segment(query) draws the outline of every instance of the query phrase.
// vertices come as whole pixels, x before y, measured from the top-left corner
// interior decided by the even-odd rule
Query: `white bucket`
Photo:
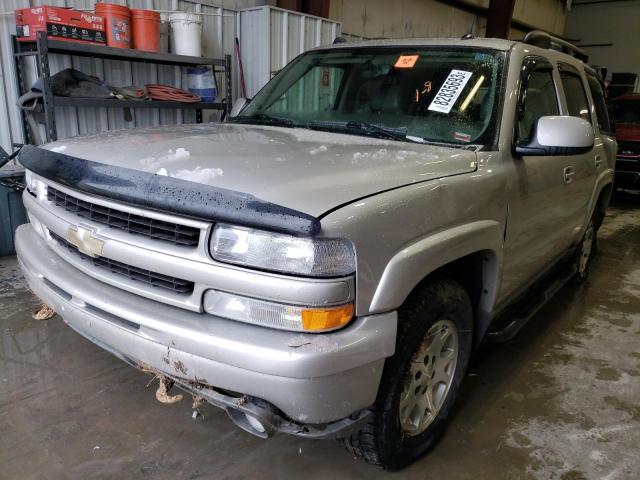
[[[202,20],[200,14],[181,12],[183,13],[173,13],[169,15],[169,22],[171,26],[171,47],[172,53],[180,55],[197,56],[202,56]]]

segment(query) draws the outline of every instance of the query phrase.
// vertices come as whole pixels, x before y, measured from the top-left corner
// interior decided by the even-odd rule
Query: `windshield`
[[[470,48],[423,47],[419,48],[395,47],[355,47],[311,52],[300,56],[288,65],[261,90],[234,121],[245,123],[255,122],[329,130],[410,141],[446,143],[461,145],[493,143],[495,135],[498,95],[504,52]]]
[[[613,103],[614,118],[616,123],[625,124],[640,124],[640,98],[636,99],[616,100]]]

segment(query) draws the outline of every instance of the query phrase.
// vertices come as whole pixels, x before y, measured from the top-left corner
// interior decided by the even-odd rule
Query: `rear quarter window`
[[[601,82],[594,76],[590,74],[587,74],[587,79],[591,95],[593,99],[596,114],[596,118],[600,132],[609,135],[613,133],[613,130],[608,111],[608,109],[603,88]]]

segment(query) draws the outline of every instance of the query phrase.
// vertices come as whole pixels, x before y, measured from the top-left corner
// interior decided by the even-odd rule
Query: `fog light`
[[[353,317],[354,307],[352,303],[336,307],[314,308],[281,304],[214,290],[208,290],[204,298],[204,311],[210,314],[225,318],[272,328],[295,331],[319,332],[333,330],[348,324]]]

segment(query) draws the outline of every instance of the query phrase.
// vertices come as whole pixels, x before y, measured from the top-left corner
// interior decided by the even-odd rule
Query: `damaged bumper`
[[[16,233],[16,248],[24,275],[31,289],[45,302],[53,307],[75,331],[129,363],[168,376],[183,388],[226,410],[239,426],[259,435],[241,422],[249,415],[264,421],[266,436],[277,431],[313,437],[333,436],[352,428],[367,415],[367,409],[375,400],[385,358],[395,353],[396,312],[358,318],[348,328],[329,334],[304,335],[248,325],[174,307],[135,295],[93,279],[58,257],[36,233],[31,225],[23,225]]]

